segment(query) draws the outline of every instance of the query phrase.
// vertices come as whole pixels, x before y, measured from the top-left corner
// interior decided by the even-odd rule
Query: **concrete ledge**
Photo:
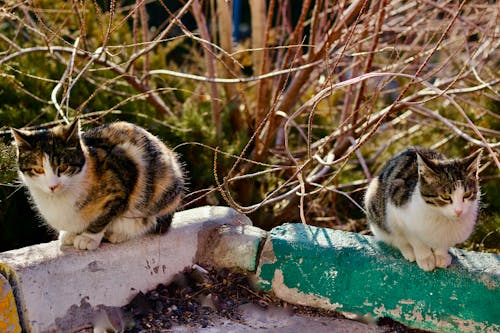
[[[454,259],[451,267],[424,273],[416,264],[407,262],[396,250],[374,241],[373,237],[298,224],[286,224],[272,230],[264,245],[256,275],[262,288],[273,291],[277,296],[288,302],[378,317],[388,316],[411,327],[441,332],[500,332],[500,256],[491,254],[470,252],[452,249]]]
[[[154,235],[115,245],[103,243],[97,251],[78,251],[71,247],[61,247],[58,241],[0,253],[0,273],[6,276],[14,290],[24,332],[70,331],[72,325],[82,325],[71,320],[67,320],[84,313],[88,316],[89,308],[102,304],[109,306],[123,306],[139,291],[146,291],[154,288],[157,284],[169,281],[174,275],[196,262],[199,243],[212,229],[224,224],[239,226],[252,224],[247,217],[229,208],[223,207],[203,207],[177,213],[174,217],[171,230],[163,236]]]
[[[259,251],[262,243],[267,238],[267,233],[261,229],[250,225],[237,226],[231,225],[223,225],[212,230],[205,241],[200,243],[198,259],[202,265],[209,265],[221,268],[233,268],[252,272],[256,270]]]
[[[249,218],[226,207],[203,207],[176,213],[170,233],[160,236],[149,236],[119,245],[103,244],[97,251],[78,251],[70,247],[61,248],[56,242],[0,253],[0,332],[46,332],[69,331],[93,320],[96,314],[128,303],[137,292],[151,290],[159,283],[169,282],[175,274],[196,263],[254,271],[259,286],[266,290],[272,290],[279,298],[292,303],[379,317],[388,316],[409,326],[440,332],[500,332],[500,256],[452,249],[454,260],[450,268],[427,272],[420,270],[416,264],[405,261],[398,251],[374,241],[372,237],[297,224],[286,224],[267,232],[252,226]],[[15,296],[16,307],[13,300],[12,291]]]

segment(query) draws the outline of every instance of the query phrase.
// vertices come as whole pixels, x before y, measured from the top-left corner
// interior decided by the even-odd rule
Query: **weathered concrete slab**
[[[291,310],[277,307],[271,307],[263,309],[253,304],[249,303],[239,307],[238,310],[241,314],[241,320],[236,321],[221,317],[212,327],[194,328],[188,325],[169,328],[169,331],[173,333],[219,333],[223,332],[238,333],[301,333],[305,332],[322,333],[374,333],[383,332],[383,330],[373,326],[351,320],[325,317],[314,317],[295,314]]]
[[[153,235],[116,245],[104,243],[96,251],[84,251],[76,250],[72,247],[61,247],[58,241],[0,253],[0,272],[6,276],[14,289],[24,331],[36,332],[61,331],[70,331],[71,327],[58,327],[59,323],[72,324],[72,320],[64,320],[66,316],[74,316],[75,311],[86,313],[95,306],[102,304],[109,306],[123,306],[139,291],[146,291],[154,288],[157,284],[168,282],[174,275],[196,262],[196,256],[200,239],[204,239],[212,229],[224,224],[237,225],[252,224],[247,217],[229,208],[223,207],[202,207],[177,213],[174,217],[171,230],[165,235]]]
[[[500,256],[491,254],[470,252],[452,249],[453,263],[448,269],[440,269],[430,272],[421,271],[418,266],[403,259],[399,252],[383,244],[375,242],[373,237],[298,224],[287,224],[271,230],[263,248],[257,273],[258,282],[265,290],[271,290],[279,297],[288,302],[380,317],[387,316],[412,327],[442,332],[500,332]]]
[[[224,225],[215,228],[209,233],[204,241],[200,242],[198,259],[201,264],[222,268],[234,268],[246,271],[255,271],[257,266],[258,255],[261,245],[267,236],[267,232],[259,228],[249,225],[242,225],[238,226],[232,225]]]
[[[248,218],[227,207],[203,207],[176,214],[171,231],[164,236],[151,236],[118,245],[104,244],[96,251],[78,251],[70,247],[61,249],[58,242],[37,245],[22,249],[0,253],[0,302],[0,317],[16,319],[12,307],[11,287],[15,294],[20,323],[25,332],[40,332],[65,331],[88,322],[98,312],[125,305],[136,292],[151,290],[159,283],[166,283],[177,273],[194,263],[209,262],[219,266],[254,271],[258,260],[256,276],[260,286],[288,302],[343,311],[376,317],[389,316],[409,326],[440,332],[500,332],[500,256],[453,250],[454,260],[450,269],[424,272],[415,264],[405,261],[398,251],[374,241],[372,237],[297,224],[289,224],[278,227],[268,233],[252,226]],[[302,324],[285,324],[281,322],[274,327],[284,332],[295,329]],[[1,326],[8,320],[0,320],[0,332],[19,332],[19,326]],[[326,331],[338,329],[336,320]],[[249,327],[238,327],[243,332]]]

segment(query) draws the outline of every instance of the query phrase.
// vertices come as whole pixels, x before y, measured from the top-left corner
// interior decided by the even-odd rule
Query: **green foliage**
[[[0,184],[5,184],[12,183],[15,179],[17,175],[16,157],[15,148],[12,146],[7,145],[0,141]]]
[[[473,233],[468,241],[464,243],[461,247],[465,249],[473,251],[488,252],[500,254],[500,249],[497,244],[500,244],[500,214],[492,215],[482,214],[482,215]]]

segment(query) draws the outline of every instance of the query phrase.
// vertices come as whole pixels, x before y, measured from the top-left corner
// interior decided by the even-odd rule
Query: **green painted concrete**
[[[439,332],[500,332],[500,256],[491,254],[470,252],[454,249],[450,251],[455,258],[449,268],[426,272],[404,259],[398,251],[384,244],[375,242],[373,237],[298,224],[286,224],[271,230],[262,250],[259,266],[256,274],[261,287],[275,292],[277,296],[294,303],[315,306],[377,317],[387,316],[412,327]]]

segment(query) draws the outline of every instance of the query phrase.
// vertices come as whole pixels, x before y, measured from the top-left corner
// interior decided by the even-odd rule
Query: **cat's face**
[[[476,215],[480,192],[478,174],[479,162],[481,153],[480,151],[466,158],[455,160],[432,160],[418,154],[419,184],[420,194],[427,204],[440,210],[442,214],[450,218],[455,219],[466,218],[472,214]]]
[[[49,130],[31,131],[17,130],[13,129],[12,132],[16,143],[19,169],[22,179],[29,188],[37,188],[46,193],[53,194],[62,194],[75,183],[77,177],[81,172],[85,164],[85,157],[83,153],[80,141],[78,120],[69,125],[63,126],[58,126]]]

